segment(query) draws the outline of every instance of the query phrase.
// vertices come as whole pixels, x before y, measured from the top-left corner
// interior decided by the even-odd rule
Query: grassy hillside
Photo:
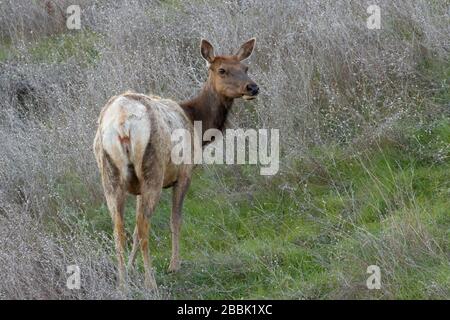
[[[399,298],[404,299],[447,298],[450,285],[449,247],[450,243],[450,163],[449,159],[450,121],[446,119],[436,122],[428,131],[420,130],[407,134],[402,144],[382,140],[358,155],[346,155],[342,149],[331,147],[316,151],[324,158],[324,164],[298,162],[294,171],[269,179],[258,176],[253,168],[239,168],[237,173],[225,168],[213,167],[198,170],[186,200],[182,244],[183,267],[181,272],[175,275],[165,272],[170,258],[170,232],[169,228],[170,192],[165,193],[152,221],[152,252],[163,292],[172,298],[229,299],[254,298],[296,299],[339,298]],[[112,233],[110,220],[105,205],[98,208],[87,208],[85,216],[90,228]],[[366,267],[372,264],[380,266],[382,273],[382,289],[371,291],[365,287]],[[127,228],[130,233],[134,225],[134,202],[130,201],[127,207]],[[427,149],[417,153],[426,144]]]
[[[0,39],[0,151],[0,298],[101,299],[107,298],[234,299],[448,299],[450,295],[450,75],[448,3],[432,1],[381,2],[383,29],[370,32],[366,27],[366,1],[276,1],[236,2],[125,0],[116,6],[107,1],[82,1],[82,30],[65,30],[63,22],[38,1],[1,1]],[[98,112],[110,96],[131,89],[181,100],[193,95],[205,80],[206,70],[198,52],[199,38],[206,37],[222,52],[227,52],[252,35],[257,37],[256,51],[249,61],[250,73],[261,88],[261,95],[252,102],[236,101],[231,116],[232,128],[280,128],[280,173],[270,177],[260,176],[258,166],[198,166],[185,202],[181,244],[182,270],[176,274],[167,273],[170,256],[170,217],[171,190],[165,190],[151,222],[151,253],[160,290],[157,294],[143,288],[143,267],[139,256],[137,270],[130,271],[129,292],[116,291],[116,271],[111,219],[106,207],[92,150]],[[66,266],[76,264],[82,269],[82,290],[66,289]],[[378,265],[381,270],[381,290],[367,290],[367,266]],[[126,207],[128,250],[134,225],[135,199],[129,196]]]

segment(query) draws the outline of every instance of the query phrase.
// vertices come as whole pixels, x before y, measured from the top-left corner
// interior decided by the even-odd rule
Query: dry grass
[[[382,136],[395,141],[398,137],[397,126],[403,120],[419,125],[442,113],[447,105],[433,98],[447,84],[428,72],[426,63],[448,61],[450,27],[447,1],[379,1],[382,15],[382,30],[367,30],[365,22],[369,1],[267,1],[258,0],[209,2],[201,0],[189,2],[124,0],[117,3],[106,1],[82,1],[82,31],[66,31],[62,20],[51,15],[41,1],[1,1],[0,42],[4,45],[0,53],[0,102],[2,111],[0,115],[0,214],[0,274],[8,275],[0,281],[0,298],[120,298],[149,297],[137,284],[134,292],[123,295],[114,291],[114,263],[111,259],[112,246],[106,238],[80,228],[80,214],[101,208],[103,198],[91,146],[99,110],[110,96],[129,89],[173,98],[179,100],[192,96],[200,87],[207,73],[198,52],[198,44],[201,37],[207,38],[223,52],[228,52],[249,37],[257,36],[257,48],[250,62],[250,73],[261,88],[261,97],[252,103],[237,102],[231,120],[233,126],[281,128],[283,165],[286,171],[292,160],[301,157],[314,165],[314,171],[297,173],[303,181],[313,176],[326,180],[326,166],[315,150],[328,144],[349,147],[348,152],[356,154]],[[384,236],[369,245],[387,259],[396,253],[399,228],[407,242],[412,233],[420,245],[439,250],[411,220],[391,221]],[[64,289],[65,267],[76,262],[86,273],[83,291],[70,292]]]

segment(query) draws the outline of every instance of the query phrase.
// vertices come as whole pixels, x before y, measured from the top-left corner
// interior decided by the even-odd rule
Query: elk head
[[[208,84],[219,94],[227,99],[242,98],[249,100],[255,99],[259,92],[259,87],[248,75],[248,66],[243,63],[245,59],[249,58],[253,51],[256,39],[252,38],[246,42],[238,49],[234,55],[215,56],[213,47],[208,41],[203,39],[201,42],[201,52],[202,56],[207,62],[209,67]]]

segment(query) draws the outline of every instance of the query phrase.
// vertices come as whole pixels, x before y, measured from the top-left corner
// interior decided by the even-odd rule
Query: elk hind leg
[[[149,242],[150,220],[161,194],[161,186],[151,188],[144,188],[146,192],[143,192],[141,197],[138,198],[137,205],[137,210],[136,225],[138,241],[140,246],[144,266],[145,278],[145,283],[148,288],[156,289],[157,287],[149,253]]]
[[[102,182],[109,212],[113,221],[114,237],[118,268],[119,288],[124,288],[126,275],[124,255],[125,240],[124,221],[124,205],[126,194],[126,192],[121,180],[119,171],[107,154],[105,153],[103,160]]]
[[[133,234],[133,240],[132,249],[129,257],[128,264],[128,269],[130,269],[134,267],[135,259],[136,261],[137,254],[139,247],[139,242],[138,227],[136,223],[136,225]],[[142,196],[138,196],[137,198],[137,202],[141,201],[140,198]],[[137,211],[138,213],[138,208]],[[137,220],[137,215],[136,218]]]

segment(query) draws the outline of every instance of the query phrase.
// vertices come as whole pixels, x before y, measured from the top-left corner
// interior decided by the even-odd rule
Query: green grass
[[[346,154],[345,150],[336,147],[318,151],[322,156],[320,163],[304,161],[296,164],[303,172],[296,169],[287,170],[272,178],[259,177],[253,167],[209,167],[197,170],[184,205],[184,220],[181,245],[182,269],[177,275],[166,272],[170,257],[170,191],[165,190],[160,203],[152,219],[151,250],[157,272],[157,280],[166,295],[172,298],[183,299],[300,298],[397,298],[401,299],[422,298],[446,298],[450,287],[449,243],[450,239],[450,170],[449,152],[450,121],[444,118],[427,129],[408,133],[404,145],[381,141],[357,156]],[[105,205],[84,208],[84,221],[89,224],[92,231],[102,231],[112,235],[111,221]],[[367,265],[379,265],[382,272],[382,290],[368,290],[365,286]],[[131,197],[126,207],[126,225],[129,240],[134,226],[134,201]],[[299,180],[305,171],[316,172],[307,179]],[[427,145],[420,153],[408,152]],[[446,151],[436,158],[437,153],[443,146]]]
[[[95,63],[99,57],[99,53],[95,46],[102,39],[99,34],[89,31],[76,31],[71,33],[58,34],[41,38],[29,44],[27,48],[30,57],[33,63],[59,63],[71,61],[84,65],[91,65]],[[3,40],[0,47],[0,61],[2,61],[14,58],[18,55],[18,51],[9,40]]]
[[[280,173],[273,177],[259,176],[257,168],[250,166],[210,166],[197,169],[183,207],[184,217],[181,241],[182,270],[172,275],[166,271],[169,264],[171,243],[169,226],[171,197],[171,190],[165,190],[151,222],[150,245],[158,282],[165,296],[176,299],[241,299],[245,298],[306,299],[351,298],[380,299],[447,299],[450,293],[450,119],[444,112],[439,120],[423,123],[400,122],[396,130],[401,135],[394,140],[382,138],[356,151],[335,144],[311,150],[310,156],[285,163]],[[67,204],[66,198],[75,206],[73,218],[76,222],[85,225],[88,232],[112,235],[112,223],[103,199],[93,197],[80,177],[69,175],[58,182],[57,193],[63,204]],[[426,61],[419,67],[424,75],[435,75],[433,82],[438,85],[433,101],[444,106],[449,101],[448,72],[447,63],[438,68],[433,62]],[[365,284],[368,276],[366,268],[374,264],[381,268],[382,286],[380,290],[368,290]],[[126,227],[130,248],[135,219],[135,201],[131,196],[126,206]],[[46,45],[36,51],[36,57],[46,56]],[[142,262],[138,259],[138,269],[142,271]],[[56,201],[55,208],[62,205]]]
[[[10,39],[4,39],[0,41],[0,62],[4,61],[8,59],[13,55],[14,49]]]
[[[424,124],[405,122],[399,123],[397,130],[402,135],[394,140],[383,138],[355,152],[343,146],[325,146],[311,151],[310,156],[292,161],[275,177],[261,177],[257,168],[250,166],[210,166],[197,169],[184,204],[184,219],[181,244],[182,268],[178,274],[167,273],[171,251],[169,220],[170,216],[171,192],[165,189],[151,223],[151,253],[157,273],[157,280],[166,297],[177,299],[228,299],[257,298],[296,299],[356,298],[375,299],[447,299],[450,293],[450,121],[445,112],[440,119]],[[103,199],[90,198],[81,178],[69,175],[57,184],[62,204],[69,194],[74,204],[85,203],[76,208],[75,220],[86,225],[88,232],[112,235],[112,223]],[[372,264],[379,265],[382,273],[382,286],[380,290],[368,290],[365,284],[368,275],[365,270]],[[135,218],[135,201],[131,196],[126,206],[126,228],[130,247]],[[433,79],[439,86],[446,82],[447,67],[437,70],[433,63],[424,63],[422,73],[440,74]],[[442,85],[435,95],[435,103],[446,104],[449,88]],[[142,271],[142,262],[138,259],[138,269]]]
[[[100,41],[101,39],[99,35],[95,33],[87,31],[78,31],[78,32],[59,34],[41,39],[28,50],[34,62],[59,63],[71,60],[78,63],[89,64],[93,64],[97,59],[99,54],[95,47],[96,42]]]

